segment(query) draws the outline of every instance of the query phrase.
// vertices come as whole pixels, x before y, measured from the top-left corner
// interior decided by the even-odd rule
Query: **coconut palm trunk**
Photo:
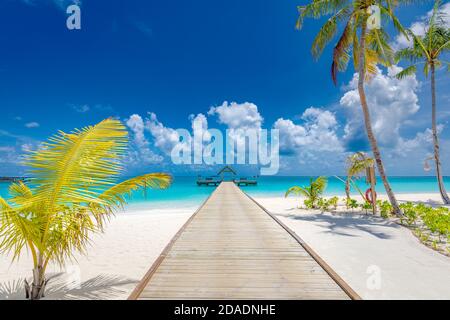
[[[365,51],[367,23],[365,18],[361,28],[361,35],[359,51],[359,63],[358,68],[359,74],[358,85],[358,89],[361,105],[363,112],[366,131],[380,176],[384,185],[387,194],[390,202],[396,215],[402,215],[402,214],[395,196],[387,179],[379,148],[378,149],[377,141],[374,135],[371,123],[371,120],[368,106],[364,87],[365,77]]]
[[[33,280],[30,287],[30,285],[25,279],[25,286],[26,298],[32,300],[39,300],[44,297],[46,286],[48,281],[45,277],[45,269],[42,255],[39,254],[38,263],[32,271],[33,275]]]
[[[440,156],[439,151],[439,143],[437,130],[436,111],[436,100],[435,77],[435,67],[434,63],[431,63],[431,80],[432,102],[432,132],[434,148],[434,153],[436,168],[436,172],[438,183],[439,189],[442,199],[445,204],[450,204],[450,200],[446,191],[443,179],[441,168]]]
[[[347,178],[345,182],[345,191],[347,200],[349,200],[351,198],[350,193],[350,179]]]

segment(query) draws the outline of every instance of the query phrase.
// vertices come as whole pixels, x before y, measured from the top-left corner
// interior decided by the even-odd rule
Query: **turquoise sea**
[[[145,203],[152,203],[152,207],[179,208],[197,206],[214,190],[214,187],[208,187],[204,186],[200,187],[196,185],[196,177],[175,177],[172,186],[166,190],[148,190],[146,198],[143,191],[135,192],[131,198],[130,203],[136,205],[145,205]],[[269,177],[259,177],[257,186],[241,187],[244,191],[253,196],[283,196],[285,191],[290,187],[296,185],[305,185],[309,183],[310,177],[294,177],[273,176]],[[389,177],[394,192],[399,193],[437,193],[438,189],[435,177]],[[326,191],[326,195],[344,195],[344,185],[341,181],[334,177],[330,177]],[[8,198],[8,183],[0,183],[0,196]],[[377,181],[377,193],[384,193],[384,189],[381,181]],[[358,182],[363,191],[367,188],[363,178]],[[445,184],[450,191],[450,177],[445,177]]]

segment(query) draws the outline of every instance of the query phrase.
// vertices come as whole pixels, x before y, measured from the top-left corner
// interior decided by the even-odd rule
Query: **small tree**
[[[126,129],[119,120],[107,119],[96,125],[69,133],[60,132],[48,140],[41,149],[29,155],[25,163],[30,168],[31,180],[27,185],[21,182],[12,184],[9,189],[11,198],[7,201],[0,197],[0,253],[11,253],[14,261],[26,251],[30,252],[33,260],[33,280],[31,284],[26,283],[26,297],[35,300],[44,297],[47,283],[46,270],[49,264],[53,262],[63,266],[67,260],[72,258],[76,252],[85,253],[92,233],[102,231],[105,223],[117,209],[126,203],[126,195],[140,187],[159,188],[167,188],[171,182],[171,177],[163,173],[146,174],[117,184],[118,175],[124,170],[121,160],[126,151],[129,136]]]
[[[310,179],[310,186],[296,186],[289,188],[285,194],[285,197],[289,196],[291,193],[305,196],[307,202],[311,208],[318,208],[318,202],[322,195],[326,187],[327,183],[327,178],[323,176],[319,176],[316,180]]]

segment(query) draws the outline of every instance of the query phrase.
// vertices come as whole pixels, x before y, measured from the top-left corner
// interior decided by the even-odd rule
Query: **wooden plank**
[[[129,299],[338,299],[359,298],[332,269],[299,238],[256,202],[243,192],[233,182],[223,182],[202,205],[171,241],[133,292]]]

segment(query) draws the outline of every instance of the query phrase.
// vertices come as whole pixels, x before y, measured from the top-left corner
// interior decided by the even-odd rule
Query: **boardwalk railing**
[[[309,247],[294,233],[255,201],[243,192],[233,182],[223,182],[188,221],[175,236],[132,293],[129,299],[310,299],[360,299],[357,294]]]

